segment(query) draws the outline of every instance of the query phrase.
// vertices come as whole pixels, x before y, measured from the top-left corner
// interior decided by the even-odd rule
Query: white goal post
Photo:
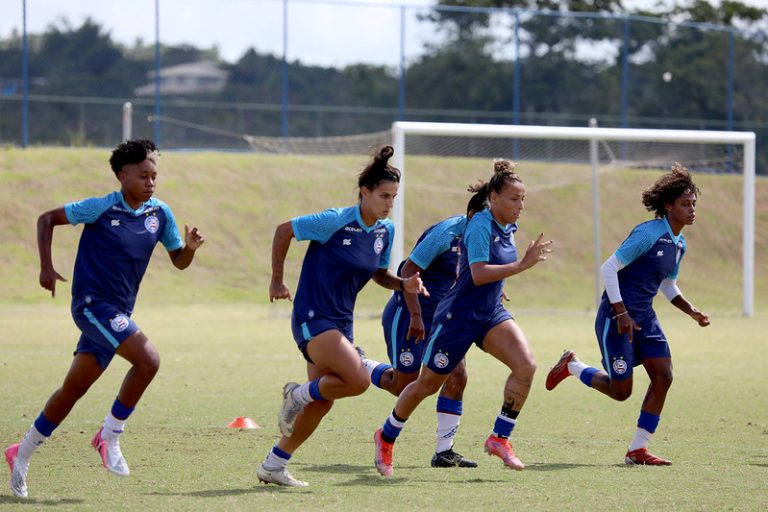
[[[407,176],[405,157],[407,136],[477,137],[490,138],[587,141],[591,144],[589,154],[593,172],[592,184],[595,266],[595,291],[599,298],[602,288],[599,276],[599,268],[601,264],[601,245],[599,203],[598,158],[597,145],[606,142],[646,142],[733,145],[742,147],[743,197],[743,280],[742,311],[745,316],[752,316],[754,311],[754,257],[755,223],[755,152],[756,136],[754,132],[647,129],[503,125],[417,122],[398,121],[392,124],[392,139],[394,148],[393,163],[402,173],[400,188],[392,214],[396,232],[391,254],[392,264],[395,268],[404,257],[404,206]]]

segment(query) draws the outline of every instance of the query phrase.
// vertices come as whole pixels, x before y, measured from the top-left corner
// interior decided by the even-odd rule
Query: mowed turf
[[[0,503],[4,509],[101,510],[378,510],[390,506],[401,509],[500,510],[512,507],[533,510],[649,509],[654,510],[763,510],[768,498],[768,404],[765,349],[766,318],[714,317],[712,327],[702,329],[664,303],[658,308],[674,354],[676,376],[652,449],[675,462],[670,468],[626,467],[622,463],[648,379],[640,371],[634,395],[623,404],[611,401],[570,378],[551,393],[543,389],[545,373],[564,347],[573,347],[583,359],[596,365],[599,357],[588,315],[521,315],[519,321],[530,339],[540,365],[534,386],[512,439],[527,468],[520,473],[504,469],[499,459],[486,457],[481,448],[500,406],[506,372],[500,363],[473,347],[468,356],[469,381],[456,449],[480,463],[477,469],[434,469],[428,466],[434,447],[434,399],[428,399],[410,420],[395,449],[395,477],[383,480],[374,470],[372,434],[390,412],[395,399],[373,387],[362,396],[339,401],[310,441],[297,453],[290,467],[295,475],[312,483],[308,489],[287,489],[259,484],[254,470],[278,437],[276,418],[283,382],[304,379],[304,364],[290,337],[286,305],[194,304],[182,306],[140,306],[134,317],[160,350],[162,367],[127,427],[121,443],[133,473],[125,479],[107,474],[89,443],[115,396],[128,364],[117,359],[33,459],[28,480],[30,496],[26,501],[13,498],[4,483]],[[5,306],[0,315],[3,405],[0,421],[0,442],[4,446],[18,441],[66,372],[77,335],[63,298],[53,304]],[[356,321],[356,340],[373,356],[384,357],[380,324],[372,318]],[[254,430],[229,430],[225,425],[237,416],[251,416],[262,428]]]

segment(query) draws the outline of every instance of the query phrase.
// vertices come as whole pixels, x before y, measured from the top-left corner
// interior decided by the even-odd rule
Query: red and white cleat
[[[516,455],[508,439],[500,438],[491,434],[486,440],[484,446],[485,452],[490,455],[498,456],[509,469],[521,470],[525,467],[521,460]]]
[[[625,463],[629,465],[641,465],[664,466],[672,465],[671,461],[663,459],[652,454],[645,448],[641,448],[636,450],[630,451],[625,455]]]
[[[393,453],[394,443],[388,443],[382,439],[381,435],[384,429],[380,428],[374,433],[375,452],[375,466],[380,475],[387,477],[391,477],[393,474]]]
[[[568,368],[568,363],[574,360],[577,360],[574,352],[570,350],[566,350],[556,364],[552,367],[547,376],[545,385],[547,390],[552,390],[562,381],[571,375]]]

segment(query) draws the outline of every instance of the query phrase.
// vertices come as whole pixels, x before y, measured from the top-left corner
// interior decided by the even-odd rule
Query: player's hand
[[[630,343],[634,342],[633,341],[633,335],[634,331],[638,331],[642,329],[631,317],[628,313],[627,314],[623,314],[617,318],[617,324],[618,332],[622,334],[627,334]]]
[[[271,282],[269,290],[270,298],[270,302],[281,299],[286,299],[292,302],[292,297],[290,291],[286,285],[282,282]]]
[[[197,250],[205,241],[204,237],[198,232],[198,228],[194,226],[191,230],[189,226],[186,222],[184,226],[185,230],[185,243],[188,248],[193,251]]]
[[[417,272],[407,278],[403,279],[403,288],[405,292],[420,294],[420,295],[429,296],[429,292],[424,285],[420,277],[420,273]]]
[[[415,339],[416,342],[422,341],[425,337],[425,327],[421,315],[411,315],[407,335],[407,339]]]
[[[52,298],[55,298],[55,294],[56,282],[59,281],[65,282],[68,281],[52,268],[41,270],[39,277],[39,282],[42,287],[47,290],[51,291]]]
[[[528,246],[525,254],[521,262],[524,268],[530,268],[542,261],[547,261],[547,255],[553,251],[549,246],[553,243],[552,240],[543,241],[543,234],[542,232],[535,241],[531,241]]]
[[[705,327],[710,325],[710,320],[707,314],[697,310],[693,310],[690,315],[701,327]]]

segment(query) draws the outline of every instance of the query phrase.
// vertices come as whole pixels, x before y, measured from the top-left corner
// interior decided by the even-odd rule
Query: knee
[[[139,370],[146,374],[153,376],[159,371],[160,363],[160,358],[158,353],[154,350],[148,350],[144,355],[135,365]]]
[[[443,388],[446,394],[457,397],[462,395],[467,383],[467,375],[466,371],[459,371],[451,374],[445,383]]]
[[[651,380],[653,387],[660,388],[666,391],[671,387],[673,380],[673,374],[671,369],[655,375]]]
[[[610,395],[614,400],[619,401],[625,401],[631,396],[632,392],[632,388],[631,384],[628,386],[613,386],[613,381],[610,390]]]
[[[532,381],[535,374],[537,368],[537,364],[534,358],[531,356],[526,358],[521,362],[517,364],[515,368],[511,368],[515,377],[520,380],[528,381]]]
[[[349,396],[355,396],[363,394],[371,384],[371,381],[366,371],[362,367],[360,371],[356,373],[346,382]]]

